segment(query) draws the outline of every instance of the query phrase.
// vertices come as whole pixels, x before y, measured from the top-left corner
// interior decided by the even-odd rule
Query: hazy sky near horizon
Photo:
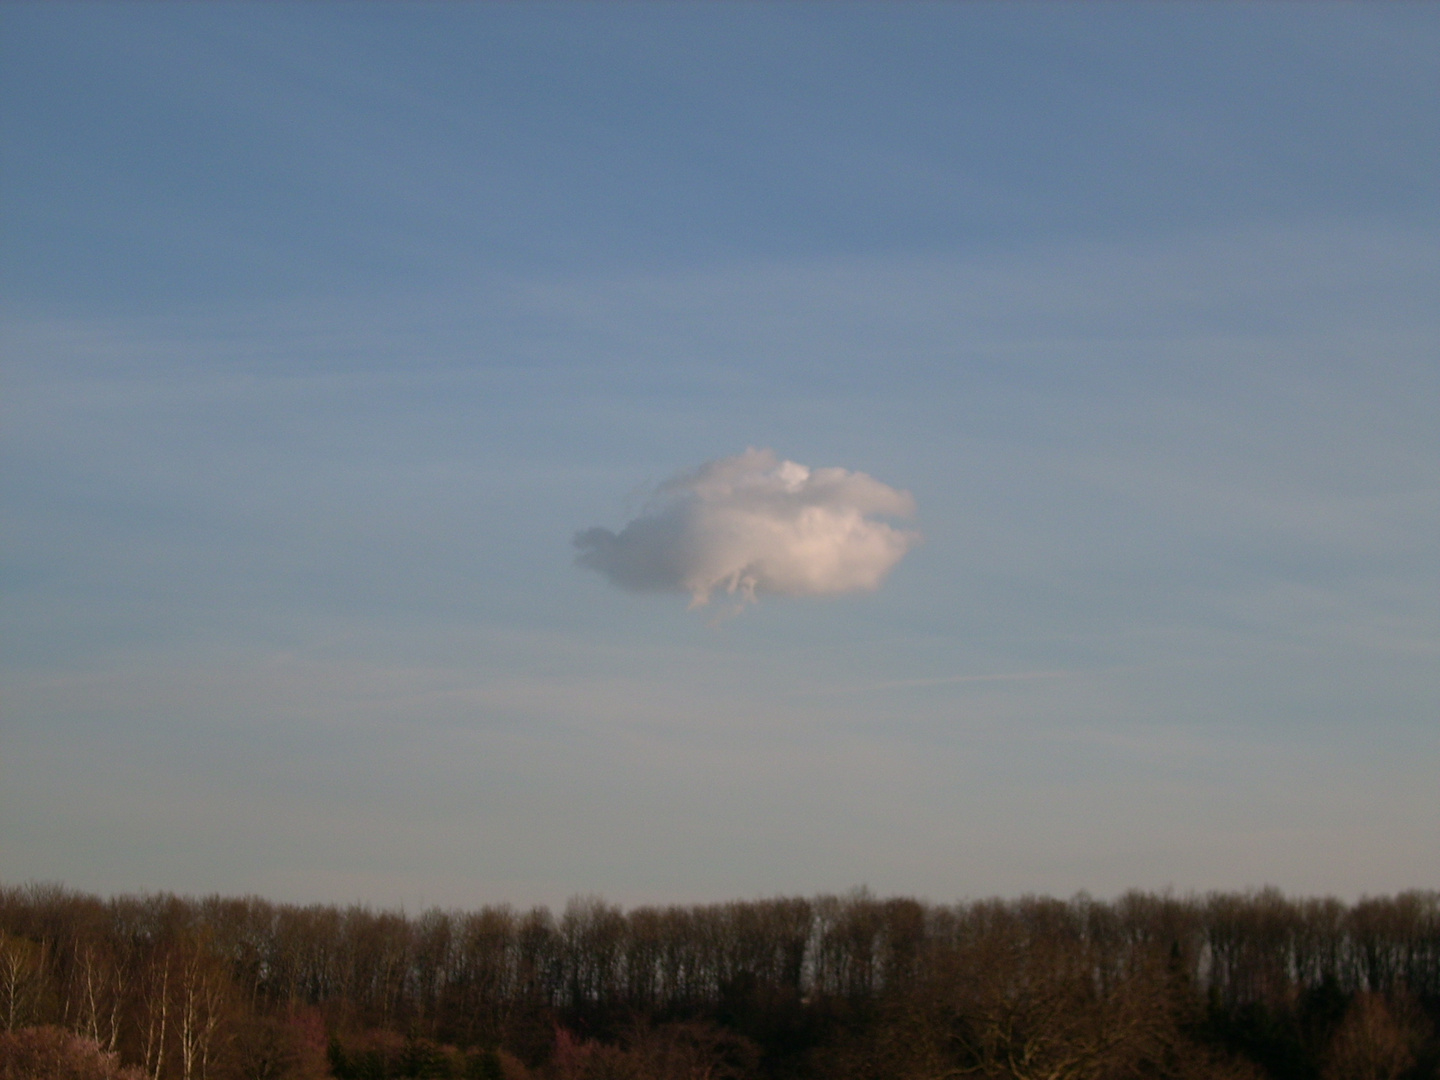
[[[1440,885],[1440,14],[1435,5],[659,4],[19,4],[0,9],[0,881],[410,905],[553,902],[587,892],[628,904],[870,889],[929,897],[1277,887],[1347,896]],[[667,478],[748,451],[872,476],[923,542],[877,531],[877,590],[812,589],[793,562],[764,579],[789,594],[690,610],[686,593],[723,580],[730,564],[654,577],[680,592],[628,592],[575,562],[578,531],[693,519],[648,505]]]

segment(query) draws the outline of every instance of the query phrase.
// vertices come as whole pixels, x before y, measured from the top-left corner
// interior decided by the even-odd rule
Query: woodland
[[[405,911],[276,903],[255,897],[93,896],[51,885],[0,886],[0,1080],[386,1080],[403,1077],[466,1080],[873,1080],[1208,1078],[1243,1080],[1419,1080],[1440,1074],[1440,892],[1417,892],[1346,902],[1266,891],[1196,896],[1131,893],[1116,899],[1024,897],[942,905],[866,894],[623,909],[595,898],[574,899],[558,914],[545,908]]]

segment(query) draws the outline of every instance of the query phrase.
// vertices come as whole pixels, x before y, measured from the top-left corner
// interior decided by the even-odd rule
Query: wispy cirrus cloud
[[[762,593],[793,596],[811,596],[875,589],[919,538],[918,532],[897,527],[880,518],[913,516],[914,497],[862,473],[835,467],[814,469],[778,457],[769,449],[749,449],[741,454],[712,461],[663,482],[649,505],[617,533],[597,526],[576,534],[577,564],[602,572],[613,584],[631,591],[672,591],[689,593],[692,607],[704,606],[718,589],[751,603]]]

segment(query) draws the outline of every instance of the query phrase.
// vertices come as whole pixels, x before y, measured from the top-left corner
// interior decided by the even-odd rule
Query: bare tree
[[[227,976],[207,950],[203,941],[187,942],[178,958],[176,982],[176,1030],[179,1046],[182,1080],[207,1080],[224,1016],[229,987]]]
[[[0,931],[0,1013],[3,1017],[6,1031],[12,1031],[32,1021],[37,1010],[44,985],[46,946]]]
[[[1361,992],[1355,998],[1331,1041],[1323,1074],[1324,1080],[1398,1080],[1415,1066],[1418,1054],[1430,1035],[1430,1024],[1424,1014],[1407,995],[1398,995],[1392,1008],[1379,993]]]
[[[167,949],[152,957],[145,974],[141,998],[143,1041],[143,1070],[150,1080],[159,1080],[163,1069],[171,1014],[171,978],[173,958]]]
[[[115,1052],[119,1042],[126,991],[129,983],[131,966],[127,957],[105,941],[78,939],[73,942],[73,957],[69,998],[73,999],[74,1022],[80,1032],[92,1039],[107,1052]]]

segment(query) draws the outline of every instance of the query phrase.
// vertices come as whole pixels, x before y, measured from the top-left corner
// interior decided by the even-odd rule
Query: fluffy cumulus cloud
[[[576,534],[577,563],[602,572],[612,583],[631,591],[678,591],[690,594],[692,608],[706,604],[718,589],[749,602],[763,592],[797,597],[874,589],[917,541],[919,535],[880,518],[913,516],[913,497],[861,473],[838,468],[812,468],[778,459],[772,451],[751,449],[738,455],[713,461],[664,482],[642,514],[616,532],[598,526]]]

